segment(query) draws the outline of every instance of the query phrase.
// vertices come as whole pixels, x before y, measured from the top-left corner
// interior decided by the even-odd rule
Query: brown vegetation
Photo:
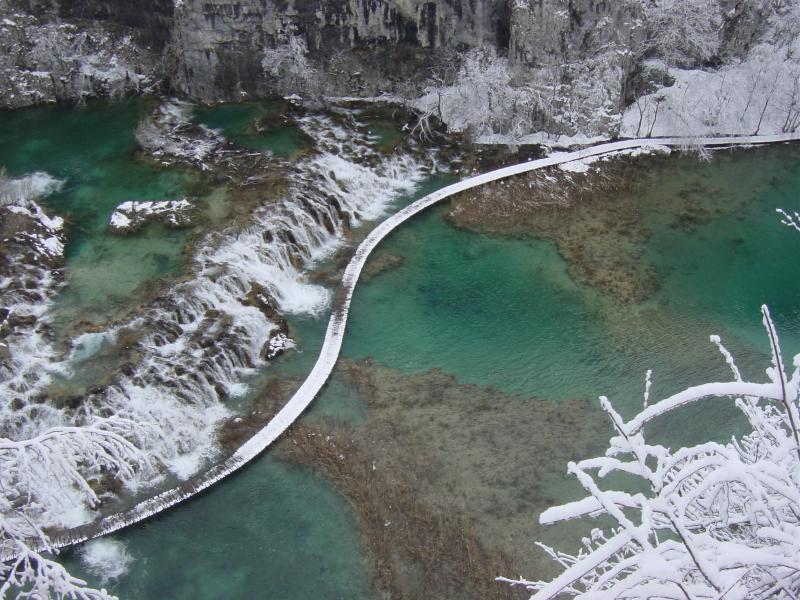
[[[551,239],[568,264],[573,277],[622,302],[640,302],[654,293],[659,287],[658,275],[652,266],[643,263],[642,251],[648,232],[641,220],[639,201],[635,183],[638,169],[630,160],[619,159],[603,164],[602,168],[583,173],[566,172],[558,168],[539,170],[464,193],[453,200],[446,217],[453,225],[480,232]]]
[[[435,510],[424,502],[417,492],[414,481],[417,477],[411,450],[405,464],[382,462],[377,466],[372,453],[355,440],[355,433],[341,426],[334,435],[321,428],[295,425],[276,448],[280,455],[303,464],[311,464],[331,480],[353,508],[359,522],[373,567],[373,584],[383,597],[396,599],[455,598],[479,598],[484,599],[525,597],[494,581],[499,574],[512,572],[510,559],[503,552],[487,550],[480,542],[472,524],[464,517],[454,512]]]

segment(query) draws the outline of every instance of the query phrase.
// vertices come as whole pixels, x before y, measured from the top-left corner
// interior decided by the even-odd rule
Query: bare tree
[[[265,73],[284,82],[288,86],[291,93],[303,93],[308,91],[309,85],[315,75],[315,71],[308,58],[308,50],[306,40],[292,32],[285,35],[285,40],[274,48],[265,48],[262,57],[262,67]]]

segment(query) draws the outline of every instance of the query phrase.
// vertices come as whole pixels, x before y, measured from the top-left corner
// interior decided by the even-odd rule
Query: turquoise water
[[[671,394],[684,384],[729,377],[707,336],[718,332],[740,358],[747,374],[759,379],[769,356],[758,307],[768,302],[788,350],[800,347],[798,308],[795,287],[800,268],[796,259],[800,244],[800,234],[780,224],[775,207],[796,208],[800,181],[797,146],[718,154],[709,166],[678,157],[654,162],[643,186],[642,220],[650,232],[643,256],[657,267],[662,288],[644,304],[622,305],[573,280],[552,242],[546,239],[511,239],[456,230],[441,217],[447,207],[437,207],[395,232],[381,250],[406,257],[404,265],[358,286],[342,354],[351,358],[373,357],[382,365],[415,374],[435,366],[456,376],[460,382],[491,386],[504,391],[554,400],[607,394],[631,410],[640,405],[644,373],[650,367],[654,372],[653,394]],[[713,196],[712,207],[722,202],[730,211],[688,230],[676,227],[669,198],[696,188],[696,203]]]
[[[111,537],[123,542],[135,561],[130,572],[108,587],[111,592],[125,599],[242,598],[260,597],[304,600],[311,597],[352,599],[371,598],[368,567],[351,509],[335,489],[311,471],[275,460],[268,453],[238,474],[200,497],[139,526],[128,529]],[[274,375],[303,378],[316,360],[327,323],[327,315],[292,319],[291,326],[301,351],[288,353],[267,367],[249,382],[252,396],[258,394],[262,383]],[[358,423],[365,415],[359,395],[340,378],[335,376],[326,389],[334,402],[316,404],[313,411],[316,418],[330,416]],[[416,193],[398,198],[393,205],[398,209],[453,180],[449,175],[435,175],[421,185]],[[73,552],[67,559],[67,567],[96,583]],[[367,235],[365,230],[353,233],[356,239]]]
[[[458,383],[490,387],[532,404],[577,399],[585,406],[567,418],[605,420],[596,397],[607,394],[624,416],[631,417],[642,408],[645,371],[653,369],[652,402],[694,384],[733,378],[708,337],[719,332],[745,375],[761,382],[770,358],[759,308],[769,303],[782,339],[786,365],[800,348],[797,295],[799,234],[781,224],[774,207],[796,208],[800,194],[800,149],[797,145],[717,154],[710,165],[679,157],[647,161],[638,173],[644,182],[633,192],[642,196],[636,209],[649,234],[641,249],[643,261],[654,265],[662,287],[641,304],[624,304],[569,276],[568,266],[550,239],[516,239],[457,230],[445,221],[446,206],[436,207],[396,231],[378,251],[405,257],[403,265],[360,284],[355,294],[342,355],[350,359],[372,358],[378,365],[416,376],[435,368],[455,376]],[[463,411],[451,405],[404,413],[389,406],[369,407],[358,394],[335,383],[322,393],[309,418],[327,404],[329,416],[342,406],[341,419],[365,428],[373,443],[412,448],[416,459],[442,465],[447,477],[424,486],[429,501],[441,507],[462,506],[486,543],[511,551],[526,576],[535,578],[548,571],[530,546],[536,538],[566,550],[574,550],[590,523],[537,529],[537,515],[550,504],[581,498],[586,494],[565,472],[567,460],[575,459],[576,447],[594,446],[590,453],[603,454],[607,436],[588,442],[568,425],[551,434],[547,423],[531,421],[527,431],[501,429],[505,423],[489,406],[477,418],[464,387]],[[720,398],[679,411],[647,427],[648,440],[674,446],[714,439],[725,441],[744,424],[730,400]],[[483,422],[497,423],[497,436],[512,435],[499,451],[491,436],[461,435],[461,431],[486,432]],[[707,217],[686,226],[680,213],[688,205]],[[381,422],[391,421],[393,436],[381,442]],[[533,442],[539,437],[550,441],[544,451]],[[432,415],[446,427],[430,427]],[[392,387],[391,394],[403,395],[402,388]],[[542,453],[528,460],[534,446]],[[615,479],[614,485],[635,485]]]
[[[0,165],[5,165],[10,175],[19,176],[42,170],[65,182],[62,190],[46,198],[44,204],[68,221],[68,243],[65,251],[68,284],[57,301],[61,325],[66,327],[79,319],[99,322],[130,304],[132,295],[144,284],[160,277],[170,277],[180,274],[184,265],[183,250],[188,234],[186,230],[168,231],[154,225],[138,235],[125,238],[106,232],[109,217],[117,205],[127,200],[147,200],[177,198],[190,192],[193,182],[191,176],[184,171],[160,169],[136,159],[135,129],[150,107],[146,101],[132,101],[116,104],[90,103],[86,108],[78,109],[58,106],[0,112]]]
[[[392,235],[384,250],[407,258],[404,265],[361,286],[355,296],[343,356],[353,358],[372,356],[382,364],[408,372],[424,372],[434,366],[457,376],[460,382],[494,386],[505,391],[553,397],[575,393],[564,389],[563,381],[574,360],[595,362],[603,342],[602,332],[591,318],[592,307],[569,276],[554,248],[548,242],[511,240],[459,231],[446,224],[441,216],[445,207],[438,207]],[[539,364],[539,356],[562,356],[568,344],[579,354],[565,365],[549,360],[546,370]],[[572,343],[579,334],[581,345]]]
[[[305,138],[297,127],[284,119],[283,115],[287,108],[286,104],[282,102],[253,101],[234,104],[223,104],[207,107],[197,107],[193,113],[193,120],[214,129],[220,130],[224,136],[236,144],[248,149],[258,151],[268,150],[281,157],[291,159],[299,155],[302,151],[310,149],[310,141]]]
[[[129,573],[117,582],[107,585],[110,592],[124,599],[214,600],[222,598],[328,599],[355,600],[369,597],[366,564],[359,551],[359,540],[349,507],[333,489],[312,472],[277,462],[266,456],[255,461],[242,473],[213,488],[209,492],[117,537],[124,539],[128,552],[135,560]],[[101,582],[85,571],[74,551],[65,557],[66,567],[97,585]]]
[[[571,278],[553,243],[546,239],[511,239],[456,230],[442,218],[446,207],[435,208],[400,228],[377,251],[404,256],[404,264],[358,285],[343,351],[343,358],[374,358],[378,364],[407,373],[422,373],[436,366],[459,381],[555,402],[574,397],[595,404],[597,395],[607,393],[628,416],[641,406],[645,369],[654,369],[653,397],[664,396],[687,384],[729,377],[723,362],[707,340],[710,333],[721,333],[747,373],[758,378],[769,356],[758,313],[761,302],[770,302],[787,350],[799,347],[792,284],[800,273],[794,258],[800,236],[779,224],[774,206],[792,207],[800,186],[797,149],[791,147],[718,155],[710,166],[683,159],[656,160],[644,174],[642,218],[651,232],[642,257],[655,263],[663,287],[643,304],[621,305]],[[728,402],[718,402],[680,413],[653,428],[650,433],[675,444],[709,436],[708,422],[717,425],[712,434],[724,439],[738,424]],[[368,418],[369,408],[346,380],[336,374],[307,417],[335,417],[358,426]],[[303,351],[277,363],[275,372],[299,375],[312,364],[325,326],[324,318],[293,321]],[[573,498],[581,493],[565,475],[563,462],[549,464],[537,486],[540,497]],[[675,197],[692,193],[694,201],[707,206],[713,217],[690,228],[676,227]],[[164,575],[135,568],[120,584],[119,590],[136,589],[135,597],[156,597]],[[137,529],[118,537],[128,542],[132,552],[153,562],[175,564],[164,546],[151,542],[137,547]],[[180,585],[176,597],[195,586],[216,591],[221,584],[218,574],[206,570]],[[189,513],[199,512],[185,522],[227,523],[229,510],[202,515],[204,498],[183,508]],[[259,488],[262,484],[257,466],[214,490],[223,497],[229,485]],[[150,540],[172,538],[169,514],[148,526],[158,531]],[[276,597],[308,597],[304,582],[288,583]],[[248,572],[263,556],[246,550],[240,568]],[[356,561],[352,577],[369,577],[365,565]],[[353,543],[341,552],[358,556],[357,536],[351,531]],[[233,543],[237,532],[221,533],[220,543]],[[297,544],[291,540],[283,550],[291,561]],[[523,516],[533,521],[541,507],[532,506]],[[562,534],[552,529],[547,541],[560,541]],[[139,588],[127,588],[135,578],[143,578]],[[309,575],[318,586],[329,583]],[[451,492],[441,489],[443,503]],[[720,201],[727,208],[715,213]],[[492,525],[479,519],[479,527]]]
[[[629,417],[641,406],[645,369],[654,369],[653,398],[666,395],[687,384],[731,377],[707,336],[720,332],[747,375],[762,380],[769,354],[759,316],[759,304],[769,303],[783,339],[786,358],[800,347],[800,317],[795,289],[800,234],[781,225],[774,207],[796,208],[800,189],[800,150],[795,145],[717,154],[709,165],[679,158],[653,160],[642,174],[640,217],[651,234],[642,249],[642,260],[652,262],[660,276],[661,290],[642,304],[622,305],[571,277],[567,265],[550,239],[512,239],[457,230],[442,219],[446,207],[434,208],[397,230],[377,251],[403,256],[403,264],[358,285],[343,350],[344,359],[374,358],[378,364],[410,375],[438,367],[458,380],[555,403],[576,398],[595,404],[598,394],[608,394]],[[369,598],[369,571],[349,505],[314,472],[280,463],[267,455],[208,493],[152,521],[118,534],[135,560],[131,571],[110,589],[123,598]],[[15,175],[42,169],[67,181],[63,190],[46,201],[53,210],[71,219],[66,267],[71,281],[59,301],[66,314],[94,307],[101,316],[130,301],[144,283],[181,273],[184,233],[153,228],[128,240],[104,234],[108,214],[122,200],[167,197],[185,193],[194,184],[183,172],[157,170],[135,160],[132,132],[148,107],[143,102],[112,106],[92,105],[84,110],[49,108],[0,114],[0,161]],[[717,425],[712,434],[723,438],[738,425],[728,402],[686,411],[653,427],[652,433],[674,443],[708,436],[708,421]],[[346,379],[336,374],[310,411],[308,418],[334,417],[360,427],[370,417],[367,405]],[[301,377],[315,361],[326,323],[322,317],[292,320],[302,353],[289,353],[262,374]],[[253,123],[270,115],[269,109],[246,104],[200,112],[197,118],[232,135],[251,136]],[[543,486],[557,498],[572,496],[562,462],[550,464]],[[685,228],[675,215],[676,198],[708,208],[709,218]],[[448,183],[447,179],[432,179],[424,192]],[[74,554],[67,557],[69,567],[82,571]],[[391,130],[374,132],[391,145]],[[541,507],[530,508],[531,521]]]

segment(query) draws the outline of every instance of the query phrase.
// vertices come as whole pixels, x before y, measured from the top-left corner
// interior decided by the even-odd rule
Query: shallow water
[[[308,142],[297,127],[283,120],[281,116],[287,107],[284,102],[253,101],[234,104],[223,104],[207,107],[197,107],[193,112],[193,120],[210,128],[220,130],[225,137],[240,146],[257,151],[268,150],[281,157],[291,159],[310,147]]]
[[[459,381],[494,387],[503,391],[554,400],[636,392],[636,398],[620,401],[632,409],[640,401],[645,369],[654,369],[654,394],[669,394],[682,382],[697,383],[708,377],[726,377],[726,370],[712,367],[720,361],[707,336],[720,333],[754,378],[768,353],[759,310],[762,303],[769,304],[787,350],[798,347],[798,308],[793,283],[800,272],[796,259],[800,235],[781,224],[775,206],[794,207],[800,185],[799,149],[793,146],[717,154],[708,166],[686,158],[652,159],[642,187],[641,219],[650,234],[644,246],[644,260],[654,263],[662,286],[652,298],[640,304],[623,305],[570,278],[566,264],[548,239],[511,239],[456,230],[441,218],[447,207],[437,207],[395,232],[379,251],[405,256],[402,266],[358,286],[342,355],[350,358],[373,357],[381,364],[413,374],[435,366],[458,377]],[[688,194],[692,203],[707,204],[708,219],[688,227],[681,226],[671,198]],[[727,207],[722,215],[714,212],[721,202]],[[698,354],[708,354],[708,360],[698,360]]]
[[[128,530],[121,536],[133,561],[130,572],[105,587],[120,598],[185,600],[231,598],[322,598],[353,600],[369,597],[366,564],[359,551],[358,535],[348,506],[328,484],[306,469],[291,467],[265,456],[248,466],[247,470],[197,498],[142,525]],[[88,577],[91,583],[99,585],[98,579],[87,574],[74,551],[65,556],[66,565],[73,573]]]
[[[44,204],[54,212],[66,218],[68,225],[68,241],[65,253],[67,285],[56,301],[56,323],[61,331],[81,319],[99,323],[130,305],[132,296],[139,287],[154,279],[179,275],[183,268],[183,248],[189,234],[187,230],[169,231],[153,226],[140,234],[126,238],[108,233],[106,229],[109,218],[116,206],[127,200],[151,200],[176,198],[187,194],[192,184],[190,176],[182,171],[160,169],[136,159],[134,130],[149,108],[147,101],[130,101],[116,104],[92,103],[80,109],[57,106],[0,112],[0,165],[5,165],[11,175],[21,175],[41,170],[65,182],[63,188],[45,199]]]

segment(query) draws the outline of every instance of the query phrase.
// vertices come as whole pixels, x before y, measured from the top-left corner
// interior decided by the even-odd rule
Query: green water
[[[121,535],[134,562],[129,573],[108,586],[109,591],[124,599],[214,600],[222,598],[308,599],[313,598],[356,600],[369,597],[366,564],[359,552],[359,540],[348,506],[331,487],[309,470],[288,467],[265,456],[255,461],[242,473],[232,477],[203,495]],[[66,558],[66,567],[98,586],[98,580],[86,572],[73,551]]]
[[[41,170],[65,182],[62,190],[46,198],[44,204],[68,221],[68,241],[65,253],[67,284],[57,301],[60,322],[65,327],[79,319],[99,322],[128,305],[137,288],[157,278],[179,275],[183,268],[183,250],[188,234],[187,230],[171,231],[155,226],[128,238],[109,234],[106,229],[109,217],[117,205],[127,200],[149,200],[174,198],[188,194],[192,186],[191,176],[183,171],[160,169],[136,159],[134,131],[150,106],[142,100],[115,104],[91,103],[86,108],[78,109],[59,106],[0,112],[0,165],[5,165],[10,175],[18,176]]]
[[[654,162],[643,189],[649,198],[641,206],[643,220],[651,234],[643,253],[657,268],[662,286],[656,295],[642,304],[622,305],[573,280],[552,242],[545,239],[511,239],[456,230],[443,220],[444,206],[435,208],[395,232],[379,251],[405,256],[405,264],[358,287],[353,304],[342,356],[353,358],[371,356],[381,364],[410,373],[424,372],[434,366],[457,376],[460,382],[491,386],[507,392],[550,399],[623,395],[619,400],[632,409],[640,403],[645,369],[654,369],[654,394],[673,393],[679,385],[728,376],[708,340],[709,333],[720,333],[743,362],[747,375],[760,378],[768,352],[758,309],[763,302],[769,304],[788,351],[800,347],[800,323],[795,286],[800,269],[796,258],[800,249],[800,234],[780,224],[775,207],[796,207],[800,183],[800,152],[796,146],[718,154],[709,166],[678,157]],[[713,194],[737,209],[688,230],[675,227],[669,197],[696,186],[701,181],[704,187],[695,194],[701,204],[704,194]]]
[[[287,107],[283,102],[252,101],[235,104],[223,104],[206,107],[197,107],[193,113],[193,121],[221,131],[223,135],[234,143],[245,148],[256,151],[268,150],[281,157],[291,159],[310,148],[309,142],[298,128],[282,117]]]

